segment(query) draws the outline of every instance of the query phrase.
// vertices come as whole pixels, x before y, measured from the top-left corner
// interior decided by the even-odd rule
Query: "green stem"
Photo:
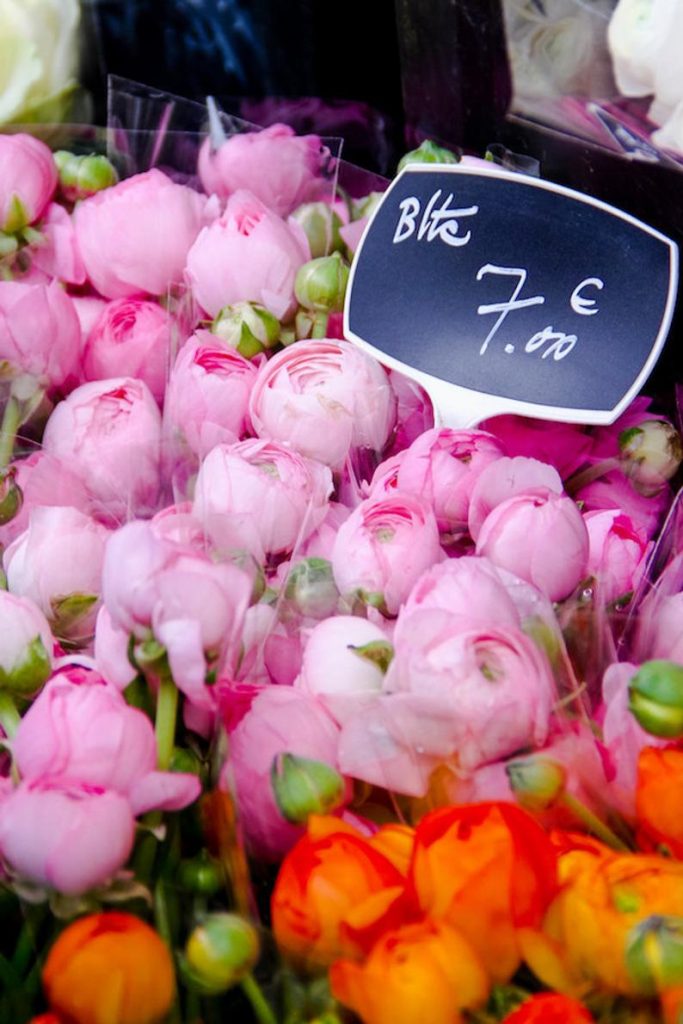
[[[160,878],[154,888],[154,920],[157,931],[173,956],[173,940],[171,924],[167,901],[167,897],[164,878]],[[168,1024],[181,1024],[181,1017],[177,992],[174,1003],[168,1016]]]
[[[11,740],[14,736],[21,721],[21,719],[11,695],[4,691],[0,691],[0,723],[7,737]]]
[[[565,486],[566,493],[573,497],[579,490],[610,472],[623,468],[621,461],[617,458],[608,458],[577,472],[566,481]]]
[[[566,791],[559,800],[585,825],[585,827],[606,845],[618,851],[629,853],[633,851],[620,839],[612,829],[608,826],[580,801]]]
[[[11,461],[17,432],[21,422],[21,407],[16,398],[10,396],[5,407],[0,429],[0,469],[4,469]]]
[[[158,769],[164,771],[169,769],[172,759],[174,748],[178,699],[178,692],[169,670],[160,675],[157,699],[155,730],[157,742],[158,760]]]
[[[23,976],[37,951],[37,934],[43,914],[43,908],[28,908],[12,959],[12,966],[19,975]]]
[[[252,974],[248,974],[240,983],[242,989],[249,1001],[259,1024],[277,1024],[277,1020],[271,1007],[265,998],[261,989]]]

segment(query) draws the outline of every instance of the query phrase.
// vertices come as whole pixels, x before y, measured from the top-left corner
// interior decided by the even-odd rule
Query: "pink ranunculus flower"
[[[34,378],[43,387],[62,390],[74,385],[77,379],[81,340],[80,324],[72,301],[56,280],[49,285],[6,282],[0,283],[0,361],[7,361],[15,374],[26,374]]]
[[[355,652],[370,645],[389,645],[389,639],[385,631],[367,620],[356,616],[340,615],[331,617],[321,622],[312,629],[305,643],[301,671],[294,685],[317,697],[337,722],[341,722],[351,713],[356,712],[360,706],[380,693],[383,686],[384,674],[378,663]]]
[[[546,659],[523,633],[515,628],[462,630],[462,622],[444,610],[427,608],[409,614],[410,632],[395,633],[395,654],[386,676],[383,693],[344,719],[339,744],[339,767],[343,773],[402,794],[421,797],[427,793],[432,772],[443,763],[466,777],[482,766],[524,750],[542,745],[548,736],[555,689]]]
[[[518,495],[551,491],[560,495],[563,491],[562,481],[556,469],[548,464],[532,458],[518,456],[513,458],[505,457],[495,461],[484,468],[476,481],[472,491],[468,516],[468,526],[471,537],[476,541],[483,523],[490,512],[503,501]]]
[[[73,507],[36,506],[30,513],[28,529],[13,542],[3,554],[3,564],[10,592],[33,600],[50,622],[56,636],[75,641],[89,638],[93,633],[99,602],[104,548],[109,535],[107,528]]]
[[[153,511],[159,499],[160,476],[161,417],[157,404],[144,382],[130,378],[116,378],[81,385],[56,407],[46,425],[43,440],[45,451],[69,464],[82,480],[93,500],[97,515],[110,523],[126,521],[128,517],[148,514]]]
[[[82,354],[85,341],[92,328],[108,304],[106,300],[94,294],[87,294],[71,296],[81,327],[81,331],[83,342],[81,349]]]
[[[586,512],[583,519],[589,535],[589,552],[587,574],[596,578],[600,600],[607,604],[626,599],[632,594],[641,579],[651,546],[644,531],[638,528],[629,517],[614,510]]]
[[[279,812],[271,789],[270,772],[274,756],[285,752],[337,766],[337,743],[340,730],[315,697],[301,690],[290,687],[268,686],[256,696],[247,712],[230,735],[229,757],[221,773],[221,785],[228,790],[234,785],[242,825],[248,850],[257,857],[266,860],[279,860],[303,833],[303,828],[288,823]]]
[[[25,458],[16,460],[9,466],[15,483],[21,491],[22,503],[18,513],[4,525],[0,525],[0,545],[6,548],[22,533],[28,528],[29,516],[32,507],[53,506],[72,507],[86,514],[90,507],[90,498],[84,484],[66,462],[40,450],[33,453]]]
[[[285,319],[295,308],[294,285],[297,269],[310,258],[308,243],[302,228],[295,224],[288,224],[248,191],[239,190],[231,196],[221,217],[202,230],[187,255],[187,276],[197,303],[214,318],[224,306],[243,301],[259,302],[279,319]]]
[[[199,794],[201,786],[198,778],[190,773],[156,771],[157,747],[152,723],[143,712],[128,705],[120,692],[95,672],[73,666],[55,674],[23,717],[13,741],[13,755],[23,781],[27,782],[51,775],[114,791],[127,798],[135,815],[154,809],[179,810],[191,803]]]
[[[51,151],[45,144],[32,136],[22,133],[0,135],[0,231],[12,233],[38,220],[52,197],[57,185],[58,175]]]
[[[381,365],[350,342],[324,339],[300,342],[279,353],[261,367],[251,396],[250,415],[255,432],[260,436],[288,443],[303,454],[323,462],[335,470],[341,469],[351,448],[368,448],[377,453],[383,449],[395,425],[396,400],[387,375]]]
[[[348,595],[361,592],[372,605],[378,600],[389,615],[395,615],[422,574],[443,558],[435,517],[427,503],[409,494],[397,493],[392,499],[367,499],[358,506],[338,530],[331,556],[335,581],[341,594]]]
[[[30,599],[20,597],[0,589],[0,686],[29,695],[35,692],[42,686],[49,674],[53,658],[54,640],[48,623],[42,612]]]
[[[490,464],[501,458],[506,452],[495,437],[480,430],[454,430],[446,428],[435,428],[419,436],[402,456],[397,475],[397,487],[399,491],[419,495],[432,505],[440,531],[444,533],[462,533],[467,527],[468,511],[472,490],[481,472]]]
[[[351,513],[351,509],[337,501],[328,502],[328,507],[325,517],[318,527],[306,540],[301,549],[301,557],[329,559],[337,533],[340,527],[348,518]]]
[[[80,895],[111,880],[125,864],[132,850],[135,831],[135,820],[128,799],[115,792],[80,782],[47,777],[22,783],[0,803],[0,854],[7,868],[21,879],[67,895]]]
[[[232,135],[216,149],[208,138],[200,150],[198,165],[200,179],[206,192],[226,198],[241,189],[248,189],[262,202],[280,216],[285,217],[314,194],[326,153],[317,135],[298,136],[290,126],[277,123],[259,131]]]
[[[90,197],[78,204],[75,213],[77,241],[89,279],[102,296],[112,299],[147,295],[164,296],[171,286],[182,281],[187,255],[207,219],[206,198],[188,187],[174,182],[158,169],[153,169],[127,179]]]
[[[592,441],[582,425],[532,419],[514,415],[502,415],[483,422],[479,427],[494,434],[506,448],[508,455],[530,457],[552,465],[556,468],[564,481],[586,462],[592,446]]]
[[[219,549],[244,548],[260,561],[270,554],[275,555],[290,551],[314,531],[326,516],[328,499],[332,491],[332,477],[329,468],[277,442],[250,439],[231,445],[218,445],[204,458],[197,477],[193,512]]]
[[[138,521],[123,527],[110,537],[105,553],[102,594],[114,627],[143,640],[151,633],[166,649],[174,681],[189,699],[204,709],[212,710],[213,703],[205,683],[208,670],[234,672],[238,658],[242,626],[251,595],[252,581],[249,575],[231,563],[214,561],[209,554],[156,535],[152,524]]]
[[[221,345],[220,340],[208,331],[199,329],[181,349],[171,372],[165,399],[164,412],[165,424],[172,438],[185,443],[197,458],[204,458],[217,444],[231,444],[241,439],[247,431],[247,419],[249,398],[257,373],[257,366],[234,350]]]
[[[132,298],[114,300],[104,308],[86,338],[82,353],[83,379],[87,382],[122,376],[141,379],[149,388],[158,404],[162,405],[170,366],[170,351],[172,322],[168,312],[155,302]]]
[[[40,226],[42,239],[29,249],[32,266],[36,267],[51,277],[72,285],[82,285],[86,280],[86,272],[79,250],[72,216],[59,203],[51,203],[48,208]]]
[[[496,565],[530,582],[555,602],[569,596],[586,574],[589,546],[587,530],[577,506],[570,498],[549,491],[545,494],[519,495],[503,502],[492,511],[481,526],[476,548],[477,554],[486,556]]]
[[[584,512],[611,509],[626,514],[638,528],[644,530],[649,538],[653,538],[663,521],[672,500],[671,488],[665,485],[656,495],[648,496],[638,494],[622,470],[616,469],[584,486],[574,494],[575,501],[581,502]]]

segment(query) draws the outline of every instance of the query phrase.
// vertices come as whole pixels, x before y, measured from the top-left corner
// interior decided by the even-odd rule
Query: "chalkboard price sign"
[[[442,423],[459,427],[505,412],[576,422],[611,423],[638,392],[653,369],[666,339],[676,299],[679,251],[672,240],[620,210],[564,187],[497,168],[417,165],[405,169],[390,186],[367,228],[354,260],[345,309],[345,333],[384,363],[419,380],[430,393]]]

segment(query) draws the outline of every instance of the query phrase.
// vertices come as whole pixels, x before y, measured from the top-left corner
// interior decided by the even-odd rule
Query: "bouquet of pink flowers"
[[[440,428],[421,387],[380,365],[343,337],[341,315],[353,251],[377,197],[332,188],[339,165],[318,136],[298,137],[286,126],[217,136],[194,143],[195,177],[150,167],[119,179],[116,162],[99,153],[54,152],[27,134],[0,135],[0,357],[4,406],[0,435],[0,540],[5,588],[0,590],[0,979],[0,1019],[48,1024],[209,1024],[227,1017],[277,1024],[510,1022],[679,1021],[683,1012],[683,610],[679,500],[669,514],[683,448],[666,409],[641,396],[613,426],[593,428],[503,416],[466,431]]]

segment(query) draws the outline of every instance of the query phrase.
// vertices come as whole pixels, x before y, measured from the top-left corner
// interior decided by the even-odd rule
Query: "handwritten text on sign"
[[[415,371],[426,384],[430,378],[506,400],[513,409],[562,418],[572,410],[587,421],[609,422],[640,387],[653,366],[665,338],[675,298],[677,248],[669,239],[625,214],[585,196],[538,180],[497,170],[412,167],[396,179],[382,201],[356,255],[346,309],[346,330],[393,366]]]

